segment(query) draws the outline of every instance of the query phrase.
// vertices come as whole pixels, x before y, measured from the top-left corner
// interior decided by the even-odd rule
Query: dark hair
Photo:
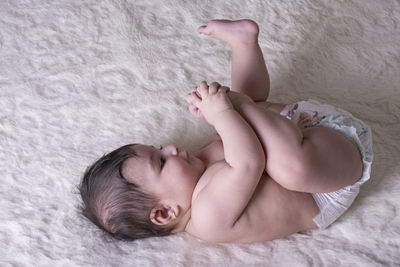
[[[133,150],[133,144],[129,144],[121,147],[105,155],[89,166],[84,174],[79,189],[83,202],[81,213],[100,228],[113,237],[120,240],[132,240],[154,236],[161,236],[170,234],[174,227],[172,226],[160,226],[153,223],[150,219],[150,215],[151,209],[159,202],[156,198],[140,190],[139,186],[127,181],[122,174],[122,168],[123,164],[128,158],[137,157],[137,153]]]

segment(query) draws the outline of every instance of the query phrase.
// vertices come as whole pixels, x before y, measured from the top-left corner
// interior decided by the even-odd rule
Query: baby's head
[[[118,239],[129,240],[154,236],[161,236],[176,232],[183,231],[190,217],[192,194],[199,178],[204,171],[204,165],[202,161],[173,145],[158,149],[152,146],[138,145],[131,145],[121,147],[102,157],[86,170],[80,187],[80,191],[84,205],[82,211],[83,215],[112,236]]]

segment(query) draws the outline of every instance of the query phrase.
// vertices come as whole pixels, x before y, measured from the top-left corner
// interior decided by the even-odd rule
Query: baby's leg
[[[259,29],[256,23],[250,20],[229,21],[225,20],[214,20],[209,22],[207,26],[201,26],[198,30],[199,33],[213,36],[214,37],[229,44],[232,50],[232,90],[246,94],[251,97],[254,101],[265,101],[269,94],[269,88],[270,84],[268,72],[264,60],[262,52],[258,43],[258,37]]]
[[[302,131],[291,121],[280,115],[258,106],[254,104],[241,105],[240,113],[252,127],[256,133],[265,151],[267,160],[266,165],[266,171],[274,180],[284,187],[290,190],[312,193],[316,193],[331,192],[352,184],[361,178],[362,170],[362,165],[361,156],[356,146],[340,134],[331,129],[320,127],[310,127]]]
[[[320,127],[309,128],[303,132],[291,121],[262,107],[255,105],[248,105],[239,112],[251,125],[260,139],[266,153],[266,170],[271,177],[285,188],[292,190],[306,192],[330,192],[355,182],[361,175],[362,165],[358,150],[345,138],[332,130]],[[223,21],[217,20],[209,22],[207,26],[200,27],[198,31],[203,34],[210,35],[229,44],[232,49],[232,90],[246,94],[256,101],[265,101],[269,93],[269,77],[262,53],[257,41],[259,30],[257,24],[249,20],[231,21]]]

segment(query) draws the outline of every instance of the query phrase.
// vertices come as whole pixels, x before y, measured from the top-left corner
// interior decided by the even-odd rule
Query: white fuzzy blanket
[[[1,0],[0,5],[0,227],[0,266],[309,266],[398,266],[400,262],[400,129],[400,2],[395,0],[335,1],[322,0],[304,1],[267,1],[103,0],[74,1],[70,0]],[[362,187],[361,193],[347,213],[326,230],[308,232],[269,242],[243,245],[227,244],[207,244],[184,233],[173,236],[130,242],[104,242],[99,231],[77,212],[81,201],[76,188],[86,167],[100,156],[124,144],[136,142],[158,145],[176,143],[190,150],[198,148],[213,130],[190,116],[184,98],[190,87],[204,79],[230,85],[230,51],[227,45],[196,33],[197,27],[213,18],[251,18],[260,24],[260,42],[271,76],[271,100],[286,102],[311,98],[344,108],[370,125],[373,131],[375,160],[371,180]]]

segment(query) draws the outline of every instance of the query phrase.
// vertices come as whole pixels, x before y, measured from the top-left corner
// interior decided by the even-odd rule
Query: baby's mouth
[[[180,154],[182,158],[184,158],[189,164],[190,162],[190,156],[188,152],[184,150],[182,150],[181,154]]]
[[[188,162],[190,158],[190,157],[189,153],[186,151],[184,151],[184,157]]]

